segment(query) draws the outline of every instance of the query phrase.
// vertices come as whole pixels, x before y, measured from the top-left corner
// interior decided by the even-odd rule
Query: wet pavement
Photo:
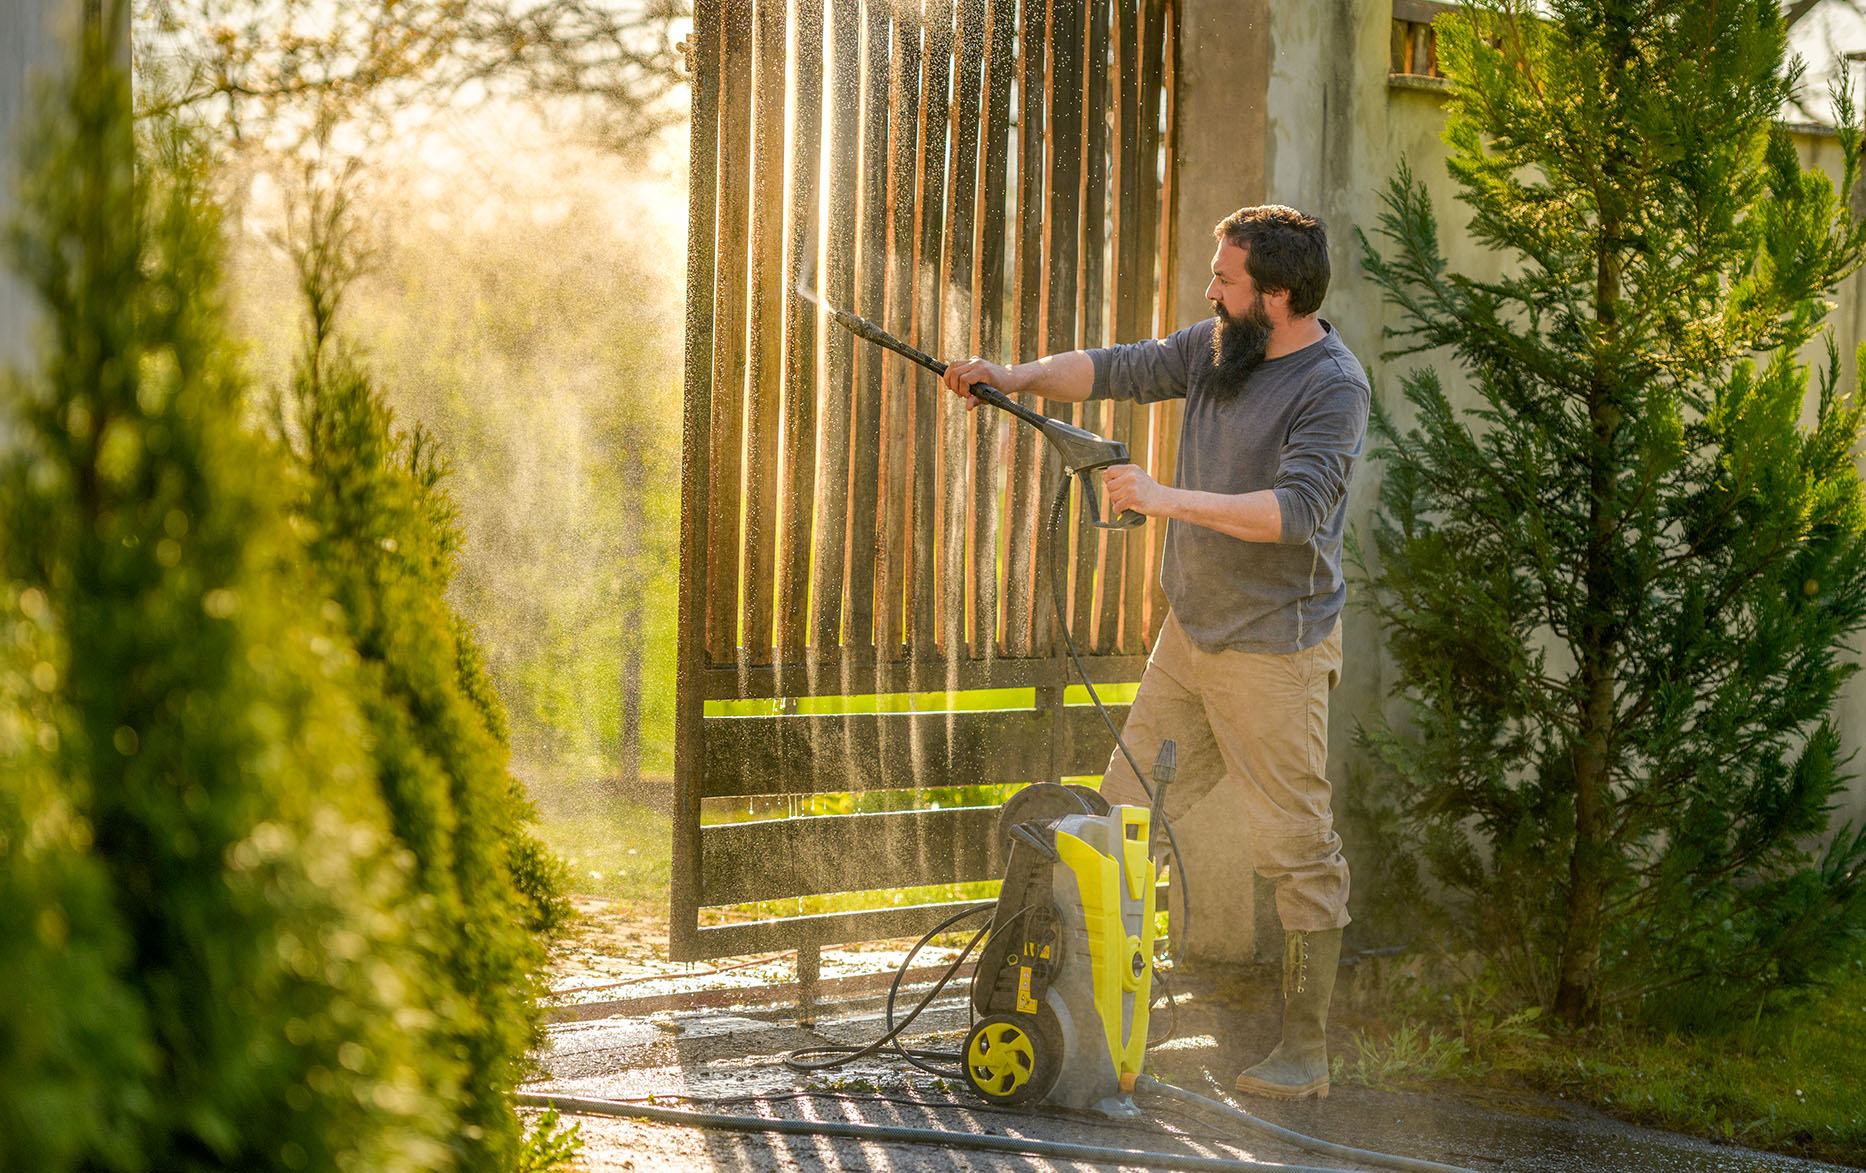
[[[819,1004],[814,1023],[802,1024],[795,999],[770,1001],[795,974],[782,957],[709,974],[732,962],[685,968],[656,960],[647,941],[645,953],[633,958],[626,947],[603,954],[607,967],[560,963],[559,989],[571,989],[539,1059],[546,1075],[522,1090],[721,1113],[924,1128],[950,1133],[1028,1137],[1117,1148],[1340,1169],[1379,1168],[1240,1133],[1232,1124],[1173,1104],[1143,1098],[1144,1115],[1133,1121],[993,1107],[968,1094],[961,1079],[920,1072],[897,1056],[876,1056],[819,1074],[795,1073],[782,1060],[799,1047],[866,1043],[885,1031],[884,988],[861,993],[862,975],[891,975],[905,951],[880,947],[824,953],[824,979],[841,979],[842,991]],[[1239,996],[1183,979],[1175,1038],[1150,1052],[1151,1069],[1178,1086],[1232,1104],[1275,1124],[1332,1142],[1489,1171],[1556,1173],[1602,1170],[1650,1170],[1659,1173],[1805,1173],[1842,1168],[1639,1128],[1559,1100],[1515,1093],[1502,1103],[1337,1085],[1328,1100],[1283,1104],[1231,1096],[1230,1077],[1269,1048],[1276,1022],[1265,1007],[1240,1006]],[[581,1117],[586,1170],[926,1171],[1145,1168],[1145,1164],[1098,1164],[925,1146],[810,1137],[732,1134],[598,1117]],[[969,1024],[962,976],[901,1037],[912,1047],[955,1050]],[[681,1008],[677,1003],[702,993],[734,1004]],[[952,950],[917,957],[915,967],[951,958]],[[929,988],[925,981],[900,999],[904,1010]]]

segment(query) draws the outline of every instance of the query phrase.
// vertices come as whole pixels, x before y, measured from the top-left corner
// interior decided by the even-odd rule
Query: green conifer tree
[[[1505,277],[1484,281],[1447,271],[1426,193],[1402,170],[1364,263],[1402,315],[1400,354],[1437,351],[1470,377],[1481,406],[1456,411],[1431,366],[1404,376],[1416,426],[1376,413],[1384,466],[1371,579],[1412,728],[1369,733],[1468,942],[1490,950],[1511,978],[1570,1023],[1594,1021],[1608,1005],[1673,1016],[1711,1015],[1817,973],[1848,929],[1866,923],[1866,836],[1844,828],[1813,858],[1845,771],[1830,706],[1849,673],[1843,645],[1866,621],[1866,517],[1856,465],[1863,401],[1843,387],[1831,342],[1812,397],[1802,351],[1819,336],[1830,290],[1859,264],[1865,237],[1850,211],[1861,141],[1850,105],[1841,94],[1842,185],[1802,166],[1777,114],[1797,83],[1776,1],[1486,0],[1440,18],[1440,60],[1451,82],[1444,137],[1473,238],[1506,257]]]
[[[561,869],[529,832],[533,811],[508,768],[504,720],[477,649],[444,599],[460,538],[454,511],[441,486],[445,470],[427,433],[397,431],[391,411],[363,368],[334,338],[334,323],[346,284],[357,272],[341,188],[312,198],[296,250],[307,308],[305,348],[295,372],[288,429],[297,459],[297,506],[323,590],[339,607],[363,664],[358,698],[369,723],[376,769],[397,837],[411,854],[434,934],[441,942],[449,991],[442,1010],[450,1038],[467,1065],[465,1116],[469,1125],[459,1138],[462,1167],[502,1172],[515,1167],[523,1140],[512,1095],[541,1027],[543,940],[568,912],[557,886]]]
[[[427,1169],[448,1167],[461,1065],[441,1049],[429,952],[407,910],[410,884],[363,750],[366,730],[343,685],[356,659],[320,613],[279,492],[285,467],[276,448],[244,427],[245,389],[222,330],[217,227],[188,144],[156,133],[137,150],[127,82],[93,28],[75,76],[48,98],[42,131],[24,149],[20,219],[7,238],[16,267],[41,304],[46,337],[35,375],[12,380],[0,416],[0,854],[0,1167],[26,1169]]]

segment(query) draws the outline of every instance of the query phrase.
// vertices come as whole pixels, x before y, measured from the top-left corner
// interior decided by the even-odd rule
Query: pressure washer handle
[[[1122,442],[1108,439],[1057,419],[1040,417],[1043,422],[1038,426],[1047,440],[1061,457],[1065,474],[1080,478],[1088,518],[1096,527],[1106,529],[1125,529],[1145,523],[1145,516],[1132,510],[1124,510],[1118,518],[1108,522],[1101,521],[1102,511],[1093,473],[1108,467],[1131,462],[1127,446]]]
[[[1108,522],[1101,521],[1101,506],[1093,475],[1094,469],[1076,470],[1085,499],[1084,506],[1089,520],[1097,528],[1116,530],[1132,528],[1144,524],[1146,520],[1145,516],[1131,509],[1123,510],[1119,516]]]
[[[1164,739],[1160,745],[1152,771],[1153,788],[1150,815],[1150,837],[1156,839],[1164,836],[1166,796],[1170,785],[1176,777],[1177,766],[1176,743],[1173,739]]]

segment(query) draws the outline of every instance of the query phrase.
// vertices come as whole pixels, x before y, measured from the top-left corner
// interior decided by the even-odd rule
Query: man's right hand
[[[944,384],[963,399],[968,410],[974,409],[978,402],[969,389],[976,383],[985,383],[1008,395],[1016,392],[1014,385],[1016,377],[1010,368],[974,356],[968,359],[952,362],[941,377]]]

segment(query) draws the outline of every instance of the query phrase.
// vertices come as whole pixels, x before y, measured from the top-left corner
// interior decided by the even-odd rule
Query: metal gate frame
[[[1029,431],[992,412],[968,413],[913,366],[832,330],[791,290],[811,272],[831,302],[877,320],[927,352],[1018,358],[1164,334],[1172,325],[1176,21],[1174,0],[697,0],[695,18],[670,954],[678,961],[918,934],[966,904],[947,901],[702,926],[701,909],[818,894],[996,879],[995,806],[789,817],[703,826],[704,801],[1025,782],[1101,773],[1112,742],[1095,710],[1067,702],[1068,668],[1036,534],[1060,473]],[[1068,528],[1067,623],[1097,683],[1135,682],[1167,608],[1156,584],[1164,525],[1109,535],[1078,520]],[[1121,440],[1156,471],[1175,464],[1179,407],[1092,403],[1066,413],[1077,424]],[[962,695],[980,689],[1030,689],[1031,703],[917,712],[902,694]]]

